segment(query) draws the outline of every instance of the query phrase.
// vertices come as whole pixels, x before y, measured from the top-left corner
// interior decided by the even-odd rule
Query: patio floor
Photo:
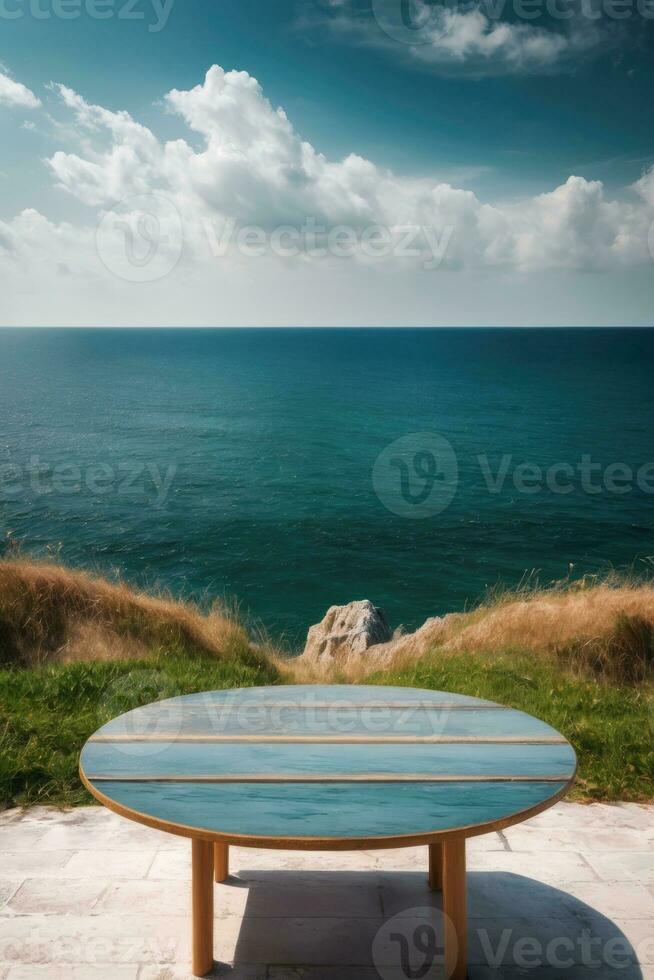
[[[64,812],[48,808],[0,813],[0,980],[179,980],[190,977],[190,842],[138,826],[95,806]],[[563,804],[515,828],[469,841],[470,980],[526,977],[568,980],[654,980],[654,806]],[[427,852],[425,847],[388,851],[328,854],[231,849],[231,881],[215,887],[215,976],[239,980],[399,980],[441,977],[439,895],[430,892],[426,882]]]

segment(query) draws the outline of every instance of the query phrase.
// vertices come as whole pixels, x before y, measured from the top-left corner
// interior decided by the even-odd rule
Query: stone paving
[[[190,919],[190,842],[133,824],[97,806],[64,812],[48,808],[0,813],[0,980],[183,980],[189,973]],[[566,802],[520,826],[469,841],[470,980],[533,978],[537,980],[654,980],[654,808],[629,804],[583,806]],[[440,896],[429,891],[426,880],[427,853],[425,848],[330,854],[231,849],[231,881],[215,887],[216,965],[212,976],[240,980],[401,980],[442,977],[438,951],[431,967],[434,933],[440,930]],[[410,962],[402,966],[403,949]]]

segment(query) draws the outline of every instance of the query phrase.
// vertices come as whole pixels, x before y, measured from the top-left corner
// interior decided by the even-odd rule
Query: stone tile
[[[579,929],[573,923],[554,917],[547,917],[536,919],[515,917],[510,919],[484,918],[471,918],[469,925],[469,962],[489,966],[517,966],[523,968],[542,968],[547,964],[548,952],[551,942],[559,940],[566,941],[568,948],[573,948]]]
[[[483,917],[510,918],[517,915],[535,920],[543,917],[556,918],[567,915],[570,905],[566,905],[565,900],[569,893],[520,875],[508,873],[471,872],[468,876],[468,907],[470,916]]]
[[[242,872],[238,880],[238,891],[246,891],[247,903],[245,912],[246,916],[309,917],[352,916],[353,918],[378,917],[383,914],[379,893],[380,876],[372,872],[297,872],[285,871],[256,871]],[[226,885],[216,896],[219,902],[224,892],[236,890]]]
[[[190,922],[191,908],[191,895],[190,882],[165,883],[146,879],[144,880],[127,880],[109,884],[94,908],[94,915],[108,912],[118,914],[132,914],[132,909],[147,909],[149,914],[173,915],[179,916],[186,922]],[[214,914],[216,918],[235,916],[252,915],[249,905],[249,890],[235,882],[229,885],[216,885],[214,892]],[[274,909],[270,909],[270,914],[274,914]]]
[[[380,980],[380,973],[373,967],[323,966],[313,967],[303,965],[296,966],[270,966],[267,976],[267,980]],[[391,980],[385,971],[383,980]],[[403,977],[398,980],[406,980],[406,972]],[[430,976],[430,980],[436,979]]]
[[[24,882],[8,903],[8,907],[13,913],[26,914],[40,913],[44,915],[90,913],[98,899],[107,886],[107,882],[101,879],[80,880],[44,878],[46,879],[31,878]]]
[[[15,821],[0,827],[0,848],[4,851],[30,851],[42,846],[42,842],[47,832],[47,827],[36,824],[26,825]]]
[[[427,878],[424,874],[415,872],[397,872],[384,875],[379,886],[379,893],[383,916],[392,917],[417,908],[431,907],[437,909],[442,908],[442,895],[438,892],[432,891],[429,887]]]
[[[504,851],[508,850],[508,846],[503,833],[493,833],[469,838],[466,843],[466,850],[469,858],[477,853],[482,853]]]
[[[191,853],[190,845],[184,851],[164,849],[156,851],[147,875],[148,879],[154,879],[162,881],[191,881]],[[230,854],[230,871],[233,864]]]
[[[94,851],[80,851],[75,853],[60,871],[61,877],[82,878],[91,877],[136,879],[145,877],[149,870],[154,860],[156,852],[151,850],[145,851],[133,851],[129,850],[122,852],[98,850]]]
[[[371,852],[354,852],[354,854],[343,853],[342,855],[334,854],[329,864],[332,868],[340,860],[345,868],[354,856],[357,868],[364,866],[362,862],[369,861],[371,868],[384,871],[395,870],[414,870],[423,869],[427,874],[428,862],[428,846],[409,848],[387,849]],[[466,843],[466,850],[469,859],[474,859],[474,855],[490,852],[502,852],[506,850],[505,843],[499,834],[494,833],[471,838]],[[307,865],[306,857],[302,865]]]
[[[135,965],[131,966],[119,966],[115,964],[95,965],[86,964],[82,966],[68,964],[59,966],[52,964],[42,965],[30,964],[12,968],[8,975],[8,980],[137,980],[139,967]]]
[[[384,923],[383,919],[358,919],[347,917],[299,917],[276,919],[272,917],[257,917],[250,919],[246,917],[243,921],[224,919],[217,923],[216,956],[222,962],[258,964],[263,963],[285,965],[289,964],[367,966],[372,964],[372,945],[375,935]],[[230,933],[236,936],[233,952],[229,954]]]
[[[102,963],[126,966],[145,963],[173,963],[178,959],[185,962],[190,954],[189,922],[185,917],[161,916],[152,917],[144,910],[120,916],[108,914],[97,916],[59,915],[17,915],[5,920],[7,924],[0,933],[0,963],[15,966],[55,964],[61,966],[68,964],[91,965]]]
[[[115,881],[108,884],[94,908],[94,913],[103,913],[130,914],[131,910],[147,909],[149,914],[176,915],[183,917],[190,916],[191,903],[190,882],[177,882],[173,884],[142,879],[136,880]],[[216,906],[218,905],[218,886],[215,894]]]
[[[180,980],[190,978],[190,842],[133,824],[98,806],[63,812],[46,808],[0,814],[0,880],[17,884],[0,924],[0,980],[51,980]],[[654,933],[654,888],[650,876],[654,843],[654,807],[564,803],[521,826],[468,841],[471,950],[470,980],[555,980],[654,980],[650,933]],[[372,942],[394,912],[410,931],[412,908],[433,908],[437,920],[441,897],[427,888],[427,848],[422,847],[381,851],[309,853],[230,848],[232,879],[215,887],[215,977],[242,980],[396,980],[389,962],[379,974],[372,964]],[[544,945],[556,937],[577,940],[584,931],[600,943],[621,943],[640,957],[641,966],[616,971],[607,962],[598,970],[576,965],[564,971],[545,966],[528,972],[511,964],[510,950],[499,970],[488,963],[487,947],[481,945],[481,930],[496,948],[506,928],[515,939],[534,939]],[[441,980],[435,968],[429,980]]]
[[[384,866],[384,860],[390,863],[393,859],[408,862],[409,867],[417,852],[420,856],[420,861],[425,861],[424,849],[403,849],[372,852],[366,851],[342,852],[325,851],[318,852],[271,850],[249,848],[230,848],[230,869],[239,872],[254,870],[316,870],[348,870],[354,866],[359,870],[374,870]]]
[[[583,929],[582,924],[569,917],[546,917],[534,918],[514,914],[511,918],[475,917],[469,919],[469,962],[491,967],[514,966],[524,968],[535,965],[542,967],[559,964],[564,955],[573,962],[583,962],[580,941]],[[413,948],[417,927],[426,922],[425,909],[417,908],[400,914],[386,921],[385,929],[392,942],[386,942],[387,955],[391,961],[400,957],[397,936],[404,936],[409,950]],[[615,927],[611,932],[607,931],[603,937],[594,934],[596,946],[619,937],[622,941],[623,953],[627,951],[627,963],[632,961],[632,953],[627,939]],[[442,946],[442,921],[436,912],[433,924],[438,944]]]
[[[654,966],[654,919],[616,919],[610,921],[605,919],[601,922],[594,922],[594,931],[604,939],[610,939],[615,935],[620,934],[628,941],[633,951],[635,960],[642,965]]]
[[[622,828],[630,826],[651,826],[652,816],[651,808],[645,805],[626,803],[606,803],[580,804],[561,800],[554,808],[545,811],[519,825],[523,827],[543,827],[551,829],[557,826],[567,826],[580,829],[594,827],[602,829],[612,826]]]
[[[469,962],[490,967],[502,964],[502,972],[497,976],[503,976],[506,968],[524,964],[537,959],[541,964],[536,974],[523,972],[516,975],[540,976],[540,970],[572,958],[576,966],[584,963],[583,934],[591,941],[586,943],[596,961],[601,954],[601,973],[597,967],[593,975],[603,979],[607,970],[620,969],[623,974],[626,966],[633,962],[638,954],[642,963],[646,962],[654,945],[650,940],[652,920],[638,920],[643,930],[633,929],[634,923],[613,922],[587,908],[588,915],[576,915],[565,907],[558,907],[559,914],[546,917],[523,913],[524,903],[515,906],[509,916],[501,918],[496,914],[502,911],[502,906],[498,904],[495,914],[484,917],[473,915],[469,920]],[[399,912],[393,920],[393,932],[405,934],[409,943],[419,921],[424,921],[419,909],[408,909]],[[558,969],[558,976],[567,978],[568,973]],[[436,919],[436,930],[439,934],[440,925]],[[520,944],[528,942],[526,949]],[[585,907],[575,906],[576,911]]]
[[[351,967],[345,966],[273,966],[269,968],[267,980],[379,980],[379,974],[373,966],[367,967],[355,966]]]
[[[59,850],[63,849],[86,850],[94,850],[101,848],[106,851],[115,850],[125,851],[146,849],[155,850],[161,846],[169,835],[114,816],[114,820],[109,824],[92,825],[76,824],[49,825],[41,840],[41,847],[45,849]]]
[[[579,849],[582,853],[605,852],[610,851],[617,852],[642,851],[644,846],[654,844],[654,832],[641,829],[625,827],[585,833],[581,832],[577,839],[579,840]]]
[[[623,971],[636,962],[633,947],[628,938],[614,923],[604,922],[603,930],[587,929],[580,923],[575,923],[568,919],[553,918],[541,919],[472,919],[469,924],[470,962],[491,967],[501,966],[525,970],[557,969],[560,976],[566,976],[569,969],[593,964],[596,976],[603,977],[605,971],[618,970]]]
[[[258,965],[252,964],[232,964],[216,963],[212,971],[206,976],[211,980],[253,980],[266,980],[274,975],[265,964]],[[194,975],[188,970],[182,967],[178,967],[151,965],[141,966],[138,980],[195,980]],[[379,976],[375,975],[374,980],[379,980]]]
[[[427,859],[425,849],[420,849],[417,862],[414,848],[413,861],[403,856],[401,851],[382,851],[375,855],[364,852],[292,852],[239,848],[230,848],[230,872],[236,876],[246,876],[259,870],[270,872],[276,870],[281,872],[300,870],[307,875],[327,870],[335,873],[340,870],[345,871],[353,867],[360,871],[374,872],[394,867],[420,867],[426,875]],[[190,842],[184,841],[185,846],[172,848],[164,847],[158,850],[147,878],[166,880],[191,880],[191,863]],[[394,860],[403,862],[394,865],[387,855],[400,855]]]
[[[523,824],[508,829],[504,832],[511,851],[530,851],[550,854],[555,851],[588,853],[597,852],[640,851],[654,841],[654,833],[641,829],[628,827],[620,828],[603,828],[583,827],[575,828],[568,826],[549,828],[535,827]]]
[[[21,886],[22,882],[22,878],[0,878],[0,914],[6,910],[12,898]]]
[[[573,920],[574,911],[585,908],[584,903],[575,897],[573,885],[559,887],[514,873],[471,871],[468,875],[468,907],[470,916],[508,919],[529,917],[535,921],[545,916]],[[384,916],[392,916],[417,907],[442,908],[442,894],[430,890],[423,875],[416,873],[396,873],[385,876],[381,881],[379,889]]]
[[[88,827],[95,823],[101,823],[108,824],[115,819],[115,815],[102,806],[93,806],[75,807],[35,806],[24,809],[16,808],[4,811],[10,821],[19,821],[24,826],[36,825],[43,826],[50,824],[58,826],[66,825],[82,825]],[[2,815],[0,815],[0,824],[2,821]]]
[[[654,980],[654,977],[645,974],[640,967],[635,965],[624,969],[616,970],[600,969],[578,965],[565,969],[547,967],[527,970],[520,968],[513,968],[506,966],[495,968],[477,964],[472,964],[469,971],[468,980],[524,980],[529,977],[533,980]]]
[[[653,817],[651,804],[625,803],[619,802],[605,805],[607,810],[617,811],[616,823],[622,826],[629,825],[639,825],[645,828],[647,827],[652,828]],[[567,804],[573,808],[576,804]]]
[[[44,851],[38,848],[33,851],[0,851],[0,874],[12,874],[17,873],[27,877],[35,873],[41,876],[55,875],[59,877],[60,871],[73,855],[74,851]]]
[[[606,882],[637,882],[654,884],[654,852],[652,850],[644,852],[633,851],[616,853],[590,853],[587,858],[588,862],[595,870],[600,878]]]
[[[582,902],[589,910],[611,918],[624,919],[654,919],[654,895],[645,886],[633,884],[578,883],[568,892],[562,892],[564,905],[573,910]]]
[[[600,876],[591,867],[592,861],[584,856],[573,852],[551,852],[544,862],[542,853],[522,851],[521,852],[507,851],[500,853],[493,851],[476,854],[468,859],[468,866],[471,871],[485,871],[493,873],[503,872],[521,876],[552,885],[563,886],[569,883],[600,880]]]

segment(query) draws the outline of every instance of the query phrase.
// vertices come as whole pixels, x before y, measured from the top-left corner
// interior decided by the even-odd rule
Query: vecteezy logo
[[[398,439],[385,448],[375,461],[372,477],[375,493],[387,509],[399,516],[417,519],[422,519],[436,515],[448,507],[456,492],[458,480],[458,468],[456,456],[450,443],[437,433],[423,432],[406,435]]]
[[[393,40],[409,45],[420,45],[432,43],[446,33],[443,29],[444,10],[441,4],[432,4],[422,0],[372,0],[372,13],[381,30]]]
[[[372,960],[379,976],[384,980],[420,980],[443,975],[444,963],[444,920],[440,909],[428,907],[418,907],[405,910],[385,922],[377,932],[372,944]]]
[[[183,245],[183,229],[180,215],[174,204],[158,193],[127,198],[110,211],[104,213],[97,230],[96,246],[99,257],[108,270],[124,280],[135,282],[150,282],[162,278],[175,268],[180,258]]]
[[[114,743],[113,751],[128,756],[150,757],[163,752],[181,731],[182,719],[178,707],[167,702],[181,694],[176,684],[161,671],[150,669],[135,669],[128,675],[121,675],[105,689],[101,711],[102,719],[113,720],[122,715],[126,716],[115,724],[114,734],[126,736],[125,740]],[[131,741],[129,736],[148,735],[148,739]],[[135,712],[139,707],[143,710]]]

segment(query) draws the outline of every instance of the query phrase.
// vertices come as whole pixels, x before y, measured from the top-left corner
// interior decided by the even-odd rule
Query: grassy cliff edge
[[[14,559],[0,563],[0,807],[38,803],[76,804],[90,801],[77,776],[78,753],[87,736],[112,717],[146,702],[202,690],[297,682],[298,672],[293,660],[253,642],[236,618],[218,607],[205,613],[194,605],[138,593],[127,586],[54,565]],[[337,664],[327,674],[310,680],[404,685],[453,691],[491,699],[539,716],[568,736],[578,753],[580,765],[576,799],[650,801],[654,799],[654,588],[615,580],[495,597],[475,610],[434,621],[419,643],[405,636],[381,668],[372,661],[355,671],[340,671]]]

